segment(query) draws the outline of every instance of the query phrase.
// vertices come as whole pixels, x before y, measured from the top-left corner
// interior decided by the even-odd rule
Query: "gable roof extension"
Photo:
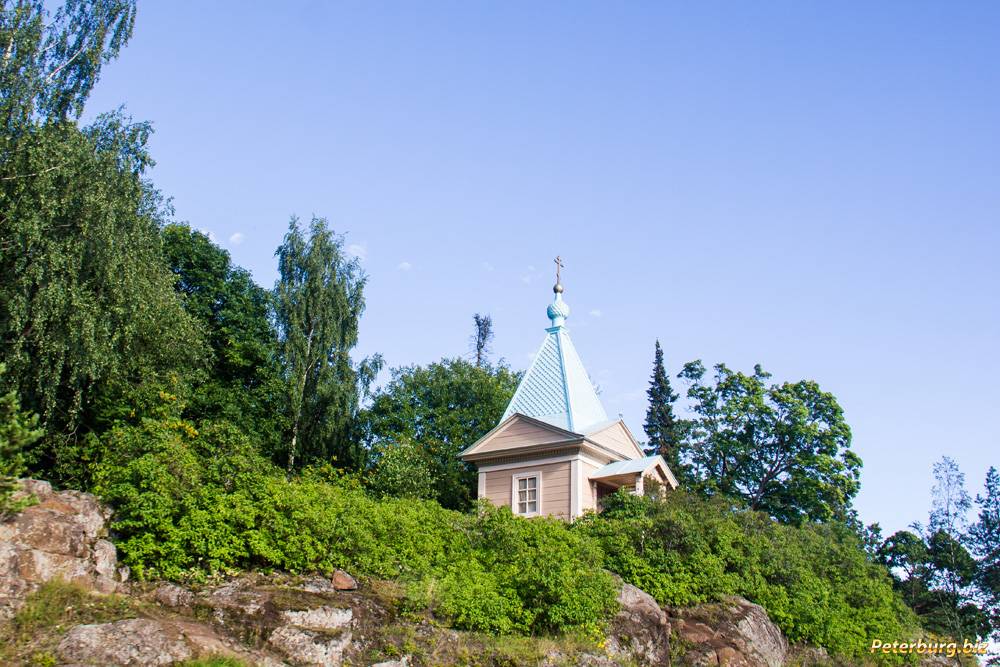
[[[506,443],[498,449],[507,451],[543,447],[565,446],[582,442],[584,438],[583,434],[573,433],[543,421],[515,413],[501,422],[478,440],[461,452],[459,456],[464,459],[470,456],[492,453],[497,449],[494,445],[497,440],[510,438],[514,442]],[[526,426],[530,430],[526,432],[522,426]]]
[[[618,419],[600,423],[588,428],[585,434],[587,440],[617,452],[628,459],[644,458],[645,453],[622,419]]]
[[[678,484],[676,478],[670,470],[662,456],[655,455],[647,457],[610,463],[592,472],[588,477],[593,480],[628,474],[645,474],[650,468],[660,467],[673,488],[677,488]]]
[[[545,330],[547,334],[530,367],[523,378],[502,417],[501,423],[516,412],[548,423],[570,432],[584,433],[594,426],[608,421],[607,415],[563,323],[569,312],[568,306],[562,301],[561,292],[557,292],[554,303],[548,309],[553,326]]]

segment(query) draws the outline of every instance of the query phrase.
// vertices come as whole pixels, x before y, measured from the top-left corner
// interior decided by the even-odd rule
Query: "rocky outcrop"
[[[71,629],[58,645],[57,656],[64,664],[75,665],[153,666],[174,664],[191,659],[212,656],[224,656],[249,663],[276,667],[282,663],[262,653],[247,649],[231,639],[220,635],[207,625],[195,622],[171,621],[138,618],[109,623],[77,626]]]
[[[93,495],[76,491],[54,492],[47,482],[24,479],[15,497],[33,496],[37,503],[0,522],[0,619],[8,618],[14,614],[26,595],[48,580],[59,579],[76,583],[104,592],[112,592],[128,577],[127,569],[118,567],[115,547],[106,538],[109,512]]]
[[[352,645],[356,617],[372,620],[386,613],[362,596],[337,591],[336,581],[314,576],[300,581],[293,578],[259,578],[247,576],[194,593],[170,583],[154,590],[151,596],[162,604],[193,609],[198,615],[210,617],[215,626],[251,645],[256,645],[297,665],[313,665],[334,666],[341,664],[345,653]]]
[[[789,649],[788,642],[777,626],[771,621],[762,607],[739,597],[731,597],[720,603],[706,604],[691,608],[671,609],[669,615],[671,626],[681,645],[678,649],[681,663],[698,667],[712,665],[726,665],[730,667],[780,667],[785,664]]]
[[[620,610],[611,624],[607,644],[608,653],[613,657],[629,658],[641,665],[668,665],[670,658],[670,624],[666,614],[651,595],[625,582],[622,586],[618,599]]]

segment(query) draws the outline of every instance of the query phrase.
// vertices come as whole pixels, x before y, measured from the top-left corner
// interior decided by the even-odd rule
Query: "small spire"
[[[570,307],[563,301],[562,296],[564,289],[561,283],[561,268],[565,268],[560,256],[557,256],[554,261],[556,265],[556,282],[553,288],[555,296],[553,302],[547,307],[547,314],[551,322],[551,326],[554,328],[562,327],[570,313]]]

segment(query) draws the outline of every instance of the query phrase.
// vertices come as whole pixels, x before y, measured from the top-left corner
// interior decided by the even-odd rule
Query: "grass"
[[[237,659],[225,656],[212,656],[181,662],[178,667],[248,667],[247,663]]]
[[[553,665],[575,665],[583,653],[600,655],[604,650],[584,637],[541,637],[507,636],[498,637],[472,632],[458,632],[441,627],[428,618],[421,622],[415,617],[404,617],[403,622],[395,622],[367,629],[369,649],[363,656],[362,665],[410,656],[419,664],[438,665],[453,665],[457,667],[516,667],[541,663],[546,660]]]
[[[54,652],[59,641],[68,629],[79,624],[100,623],[136,617],[133,603],[126,598],[115,595],[102,595],[90,592],[78,585],[52,580],[27,597],[23,606],[9,622],[0,626],[0,663],[5,664],[45,667],[56,664]]]

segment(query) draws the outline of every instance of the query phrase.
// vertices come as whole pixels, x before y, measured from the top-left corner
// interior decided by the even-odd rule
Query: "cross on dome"
[[[570,307],[563,301],[562,296],[564,289],[561,283],[561,268],[564,268],[561,257],[557,256],[554,261],[556,265],[556,282],[553,288],[555,296],[554,300],[547,308],[547,315],[551,322],[551,326],[561,328],[564,324],[566,319],[570,313]]]

